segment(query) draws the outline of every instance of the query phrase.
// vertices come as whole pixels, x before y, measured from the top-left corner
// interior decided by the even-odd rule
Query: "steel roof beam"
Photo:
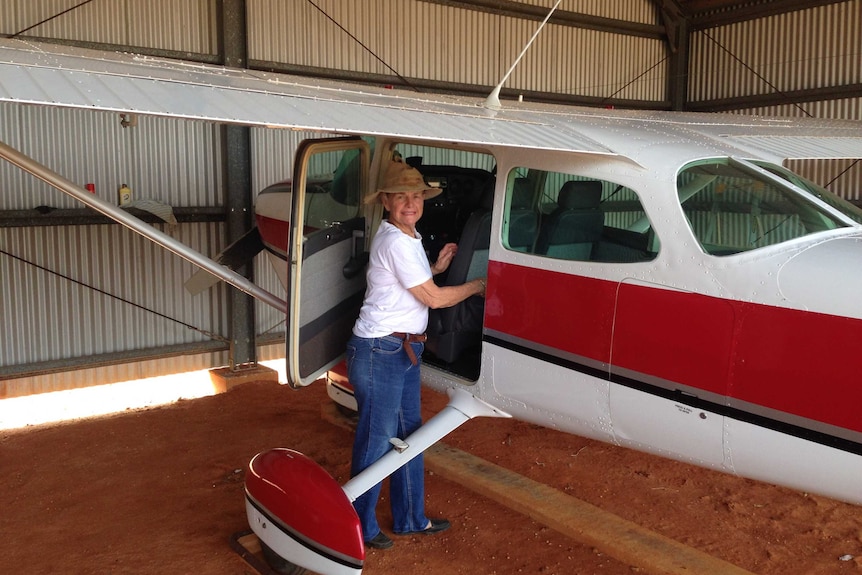
[[[690,0],[681,4],[692,31],[732,24],[807,9],[844,2],[848,0],[758,0],[741,1],[735,0]]]
[[[862,83],[789,91],[784,92],[753,95],[688,102],[687,111],[708,112],[731,111],[742,109],[765,107],[850,98],[858,98],[862,93]]]
[[[589,29],[618,34],[658,39],[665,39],[665,30],[663,26],[615,19],[568,11],[556,10],[548,22],[559,25]],[[457,8],[486,12],[520,19],[541,21],[546,17],[549,9],[543,6],[532,5],[510,0],[420,0],[420,1]]]

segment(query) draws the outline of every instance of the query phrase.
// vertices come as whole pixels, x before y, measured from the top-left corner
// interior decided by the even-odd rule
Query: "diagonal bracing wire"
[[[788,96],[774,84],[755,70],[740,58],[719,42],[704,29],[702,32],[705,36],[707,38],[737,62],[763,82],[776,93],[783,96]],[[797,103],[792,104],[801,111],[808,117],[814,117],[807,110]]]
[[[823,187],[828,189],[832,184],[847,173],[859,163],[861,159],[856,159],[846,168],[833,178],[826,184]]]
[[[94,0],[85,0],[78,4],[60,12],[49,17],[39,22],[21,30],[8,37],[13,39],[26,32],[52,20],[66,14],[79,8],[93,1]]]
[[[224,343],[230,343],[229,339],[222,336],[184,322],[161,313],[116,295],[112,294],[101,289],[70,277],[30,261],[6,251],[0,248],[0,253],[18,261],[86,288],[134,307],[162,318],[173,322],[200,333],[214,340],[220,341]]]
[[[639,80],[647,74],[666,61],[669,58],[666,56],[660,60],[643,72],[618,89],[617,91],[610,95],[602,99],[601,103],[605,103]]]
[[[389,70],[407,86],[417,92],[422,92],[414,86],[405,78],[354,35],[317,5],[313,0],[305,0],[340,29]]]

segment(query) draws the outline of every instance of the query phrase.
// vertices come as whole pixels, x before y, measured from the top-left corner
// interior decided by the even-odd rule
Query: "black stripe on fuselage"
[[[634,377],[615,374],[608,370],[595,367],[545,351],[537,350],[487,334],[483,336],[483,341],[523,355],[645,393],[733,419],[858,455],[862,455],[862,443],[856,441],[781,420],[736,407],[704,399],[678,388],[660,386]]]

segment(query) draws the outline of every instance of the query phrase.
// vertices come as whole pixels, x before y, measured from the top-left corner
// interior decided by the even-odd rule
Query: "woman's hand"
[[[432,274],[436,275],[443,272],[448,268],[457,252],[457,245],[454,243],[447,243],[441,249],[438,255],[438,259],[431,267]]]

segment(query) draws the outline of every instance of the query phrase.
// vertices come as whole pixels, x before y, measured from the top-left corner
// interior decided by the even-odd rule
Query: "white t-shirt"
[[[354,335],[365,338],[383,337],[393,332],[424,333],[428,322],[428,307],[413,296],[408,289],[419,285],[432,278],[431,268],[417,231],[417,238],[412,238],[384,219],[371,243],[365,298],[353,330]]]

